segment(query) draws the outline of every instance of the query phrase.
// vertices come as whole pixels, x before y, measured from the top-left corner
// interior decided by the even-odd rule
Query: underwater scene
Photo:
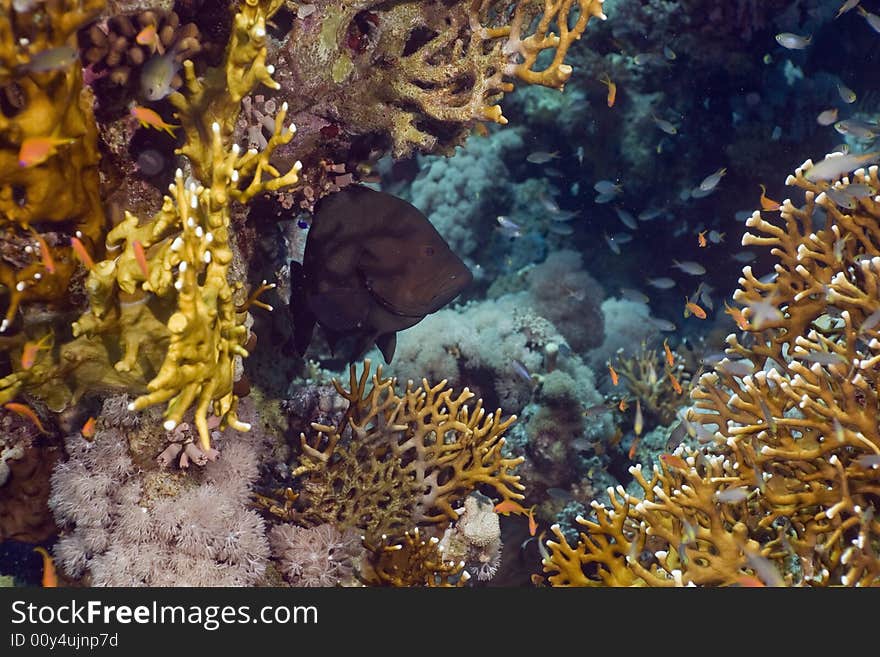
[[[880,0],[0,0],[0,585],[24,587],[244,587],[873,586],[880,577]]]

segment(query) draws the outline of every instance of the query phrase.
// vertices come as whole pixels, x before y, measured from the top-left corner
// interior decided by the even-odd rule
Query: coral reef
[[[360,0],[342,6],[325,0],[309,4],[315,9],[296,21],[279,55],[279,81],[284,89],[278,98],[288,102],[296,119],[312,135],[325,128],[334,138],[341,130],[355,136],[376,135],[390,142],[392,155],[400,158],[415,150],[448,152],[463,140],[476,120],[506,123],[499,102],[503,95],[513,90],[515,80],[562,89],[573,70],[564,60],[571,45],[580,38],[592,17],[604,18],[601,0],[549,0],[534,2],[487,0],[454,3],[409,1],[389,4],[373,0]]]
[[[116,14],[105,20],[93,23],[80,32],[79,43],[83,64],[89,66],[93,77],[104,77],[115,86],[128,87],[128,95],[149,96],[142,89],[149,84],[143,79],[144,71],[150,72],[151,62],[154,67],[166,53],[173,53],[168,60],[172,67],[178,69],[183,61],[194,58],[202,49],[198,27],[193,23],[180,24],[180,17],[173,11],[156,11],[151,9],[124,14]],[[163,90],[178,90],[184,79],[175,71]],[[155,97],[148,97],[149,100],[160,100]]]
[[[50,399],[55,410],[91,389],[120,387],[141,394],[131,404],[136,411],[166,401],[166,427],[173,428],[192,404],[196,404],[195,421],[203,451],[210,450],[208,412],[241,431],[249,427],[236,419],[237,398],[232,386],[241,374],[241,358],[248,356],[247,309],[256,302],[254,295],[237,306],[233,298],[244,285],[232,281],[234,254],[230,245],[231,202],[246,204],[257,194],[297,183],[298,163],[283,175],[268,162],[274,149],[290,141],[296,128],[285,125],[286,105],[275,116],[274,133],[265,150],[243,152],[231,139],[242,98],[258,84],[275,87],[266,58],[266,21],[282,3],[247,0],[237,14],[224,65],[209,70],[203,78],[197,78],[191,60],[184,62],[185,93],[175,92],[169,96],[187,139],[179,149],[193,172],[188,178],[180,168],[159,212],[146,222],[130,212],[105,236],[109,259],[88,264],[89,273],[84,285],[90,307],[72,326],[74,340],[60,347],[58,366],[20,370],[0,381],[0,398],[8,399],[29,386],[31,393]]]
[[[742,244],[769,247],[774,258],[775,280],[762,283],[747,266],[735,296],[749,325],[742,335],[728,335],[727,359],[702,376],[690,394],[693,404],[686,417],[691,432],[704,445],[699,451],[684,444],[646,474],[639,465],[630,470],[642,492],[630,495],[621,487],[609,491],[611,509],[594,503],[594,519],[577,519],[583,531],[573,547],[555,526],[556,540],[548,543],[552,555],[543,564],[554,585],[734,585],[756,580],[766,586],[868,586],[880,583],[880,523],[876,516],[880,477],[880,435],[877,428],[878,294],[880,279],[878,167],[823,174],[843,154],[831,154],[820,165],[808,160],[785,182],[804,194],[803,205],[785,198],[777,219],[753,213]]]
[[[501,562],[502,543],[499,516],[494,510],[494,502],[479,493],[473,493],[464,500],[463,509],[459,511],[459,520],[446,530],[438,546],[450,561],[464,562],[466,571],[478,582],[484,582],[493,579]]]
[[[0,332],[8,331],[22,302],[47,301],[63,307],[70,301],[69,287],[79,264],[69,244],[75,233],[91,253],[99,250],[106,222],[99,194],[97,129],[94,121],[91,95],[83,86],[82,72],[75,59],[75,31],[102,9],[103,0],[32,3],[27,11],[15,11],[12,0],[4,0],[0,5],[0,95],[4,100],[4,110],[0,115],[0,237],[0,290],[8,303],[0,326]],[[0,397],[12,398],[1,392]]]
[[[446,525],[459,517],[454,506],[479,486],[486,486],[503,499],[522,499],[522,486],[513,471],[522,459],[502,457],[503,434],[516,417],[502,418],[500,410],[487,416],[480,399],[473,407],[467,404],[475,395],[467,389],[456,395],[443,381],[431,387],[425,380],[417,387],[410,382],[401,396],[395,390],[397,380],[383,377],[380,366],[371,377],[371,362],[366,360],[359,378],[353,365],[350,371],[349,391],[334,381],[337,392],[349,402],[344,416],[337,426],[313,424],[314,435],[301,435],[301,454],[293,475],[301,478],[299,509],[292,509],[289,519],[308,526],[332,522],[340,529],[357,528],[373,542],[380,536],[402,537],[405,531],[418,524]]]
[[[183,474],[156,468],[136,468],[130,450],[146,441],[158,414],[151,410],[148,415],[151,422],[138,427],[110,426],[106,416],[91,443],[76,433],[64,440],[69,459],[59,463],[52,474],[52,493],[49,503],[63,532],[53,553],[64,574],[95,586],[246,586],[261,583],[268,562],[269,548],[263,520],[250,508],[250,489],[258,475],[258,463],[264,452],[263,437],[252,432],[244,440],[214,432],[221,456],[195,473]],[[119,402],[110,397],[104,405]]]
[[[400,540],[383,536],[376,544],[365,540],[365,547],[368,552],[361,578],[368,586],[381,587],[453,587],[464,586],[471,577],[464,569],[465,561],[447,560],[438,539],[432,536],[428,538],[423,537],[419,528],[406,532]]]
[[[349,529],[342,533],[331,524],[324,524],[309,528],[296,526],[291,524],[281,524],[273,527],[268,535],[273,554],[279,561],[281,570],[288,582],[293,586],[311,587],[348,586],[354,585],[356,581],[354,576],[356,560],[360,552],[360,541],[356,531]]]

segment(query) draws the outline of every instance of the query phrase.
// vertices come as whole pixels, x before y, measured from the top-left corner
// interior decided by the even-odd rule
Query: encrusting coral
[[[516,417],[502,419],[500,410],[487,416],[480,400],[471,408],[467,403],[475,396],[467,389],[456,395],[443,381],[431,387],[425,380],[417,388],[410,382],[401,396],[396,391],[396,379],[382,377],[381,367],[371,376],[371,365],[368,359],[359,378],[353,365],[350,374],[350,391],[334,381],[338,393],[348,401],[348,408],[338,426],[312,425],[317,433],[309,437],[301,436],[302,453],[293,476],[302,477],[300,509],[290,509],[289,519],[312,526],[332,521],[338,528],[357,528],[373,541],[383,534],[399,538],[410,528],[420,524],[444,526],[458,518],[454,507],[479,486],[491,487],[502,499],[522,500],[520,478],[512,472],[523,459],[502,457],[503,434]]]
[[[748,325],[741,335],[728,335],[728,358],[700,378],[690,395],[694,406],[687,412],[688,430],[704,447],[698,451],[683,445],[647,474],[638,465],[630,470],[644,496],[631,495],[621,487],[609,490],[611,509],[594,503],[595,518],[578,520],[583,529],[576,546],[568,543],[558,525],[544,567],[553,585],[752,585],[867,586],[880,584],[880,519],[876,516],[880,491],[880,399],[875,388],[880,372],[880,210],[878,166],[860,169],[839,179],[821,176],[809,159],[785,182],[803,191],[804,205],[785,199],[777,221],[755,212],[747,222],[743,245],[768,246],[776,260],[774,281],[762,283],[747,266],[733,299],[743,306]]]
[[[101,9],[104,0],[34,2],[27,11],[17,11],[12,0],[1,0],[0,5],[0,95],[4,100],[0,121],[0,229],[0,289],[8,304],[0,325],[0,334],[10,329],[22,301],[48,301],[61,305],[69,301],[69,286],[78,264],[69,243],[75,231],[89,251],[97,247],[105,229],[105,218],[99,195],[97,132],[92,110],[93,98],[83,86],[82,71],[75,60],[75,31]],[[45,157],[40,154],[44,146],[48,146]]]

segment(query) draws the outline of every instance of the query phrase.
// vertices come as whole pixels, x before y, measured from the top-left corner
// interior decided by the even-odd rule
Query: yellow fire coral
[[[437,539],[422,537],[417,527],[404,535],[402,539],[395,540],[385,536],[376,544],[365,541],[366,555],[358,577],[368,586],[409,587],[449,587],[464,586],[471,576],[463,570],[465,563],[445,560]]]
[[[107,249],[115,258],[95,265],[86,283],[91,308],[73,327],[74,335],[99,335],[108,331],[120,334],[125,350],[114,369],[125,373],[139,368],[140,334],[136,325],[117,321],[126,314],[123,308],[174,298],[174,307],[166,322],[168,347],[162,365],[147,386],[147,392],[133,401],[132,411],[167,401],[165,429],[172,430],[195,402],[195,421],[203,451],[211,448],[207,420],[209,411],[233,428],[246,431],[249,426],[236,420],[237,398],[233,391],[236,357],[246,357],[247,330],[242,317],[245,308],[237,309],[229,279],[233,255],[229,242],[231,201],[247,202],[257,193],[297,183],[299,163],[283,176],[268,162],[275,148],[291,141],[296,128],[283,125],[287,109],[284,105],[276,116],[274,134],[263,152],[253,150],[242,153],[238,145],[229,143],[242,98],[259,82],[272,87],[271,68],[266,65],[266,20],[278,9],[281,0],[245,0],[235,19],[224,68],[211,69],[203,80],[196,79],[191,61],[185,63],[186,95],[177,92],[171,95],[187,140],[179,150],[191,163],[196,179],[186,180],[180,168],[159,213],[146,223],[129,213],[107,236]],[[120,315],[108,312],[118,305]],[[132,319],[142,320],[139,312]]]
[[[880,399],[876,390],[880,375],[880,192],[877,165],[835,181],[809,181],[812,162],[807,160],[786,183],[803,191],[803,206],[786,199],[777,221],[754,212],[743,245],[769,246],[776,260],[774,282],[761,282],[747,266],[733,299],[744,306],[750,330],[728,337],[727,359],[702,376],[690,396],[694,404],[688,415],[691,433],[708,446],[702,450],[663,456],[649,479],[638,467],[630,469],[645,496],[610,490],[611,509],[594,504],[596,519],[579,519],[584,531],[572,547],[557,526],[544,567],[555,585],[727,585],[759,579],[763,584],[876,586],[880,581],[880,521],[876,515],[880,490]]]
[[[444,525],[458,517],[454,507],[479,486],[490,486],[503,499],[523,499],[523,486],[513,471],[522,460],[502,457],[503,434],[516,417],[502,418],[500,410],[487,416],[480,400],[472,407],[467,404],[475,395],[467,389],[456,395],[443,381],[431,387],[426,380],[417,388],[410,382],[401,397],[395,390],[396,379],[382,377],[381,366],[370,378],[370,361],[366,361],[360,378],[352,365],[349,391],[334,381],[336,389],[350,404],[339,427],[313,425],[318,433],[310,437],[301,436],[302,450],[300,465],[293,474],[304,478],[302,486],[303,510],[290,516],[308,526],[331,521],[344,528],[357,528],[373,539],[383,534],[398,538],[416,524]]]
[[[81,68],[75,64],[76,31],[104,6],[103,0],[32,3],[30,9],[16,11],[12,0],[0,0],[0,90],[9,106],[0,116],[0,213],[0,290],[9,302],[0,324],[0,332],[6,331],[13,322],[21,302],[30,300],[62,302],[68,299],[68,285],[78,263],[69,246],[68,231],[78,230],[89,249],[101,240],[106,222],[99,198],[97,131],[93,116],[91,94],[84,91]],[[26,153],[41,151],[44,144],[51,144],[45,161]]]
[[[246,203],[259,193],[298,183],[299,162],[283,175],[268,162],[276,148],[291,141],[296,128],[284,124],[287,108],[283,106],[275,118],[274,134],[263,151],[243,151],[230,138],[242,97],[258,84],[277,87],[271,78],[272,67],[266,64],[266,20],[280,7],[282,0],[245,0],[236,14],[224,65],[208,71],[203,79],[196,79],[191,62],[184,65],[186,92],[170,95],[187,139],[179,151],[194,174],[187,177],[180,168],[159,212],[147,221],[130,213],[106,235],[107,258],[91,266],[85,286],[90,308],[72,325],[74,340],[59,347],[56,362],[41,362],[29,369],[17,371],[0,381],[0,400],[7,401],[23,389],[30,389],[56,411],[88,390],[123,388],[140,395],[131,405],[136,410],[167,401],[165,428],[172,429],[193,404],[202,449],[210,449],[207,415],[211,411],[222,423],[244,431],[249,427],[236,419],[237,398],[232,389],[249,334],[244,322],[250,300],[237,306],[233,297],[240,284],[231,283],[233,254],[230,244],[231,203]]]
[[[573,71],[565,59],[570,46],[582,36],[591,18],[604,19],[601,0],[470,0],[466,2],[427,3],[416,0],[389,3],[378,0],[360,0],[344,3],[316,2],[308,19],[296,23],[283,56],[294,65],[283,85],[291,92],[286,96],[294,111],[319,111],[329,120],[339,116],[350,131],[389,135],[394,157],[403,157],[415,150],[448,152],[462,142],[476,120],[506,123],[499,101],[513,89],[515,80],[562,89]]]

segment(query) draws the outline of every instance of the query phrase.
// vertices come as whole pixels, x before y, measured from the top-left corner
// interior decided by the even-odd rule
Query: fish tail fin
[[[387,364],[390,364],[396,349],[396,332],[389,332],[377,336],[375,343],[382,354],[384,359]]]
[[[293,320],[293,332],[295,349],[300,356],[304,355],[311,341],[313,331],[316,321],[315,317],[308,307],[305,283],[305,274],[301,263],[294,261],[290,261],[290,286],[291,290],[290,301],[290,309]]]

